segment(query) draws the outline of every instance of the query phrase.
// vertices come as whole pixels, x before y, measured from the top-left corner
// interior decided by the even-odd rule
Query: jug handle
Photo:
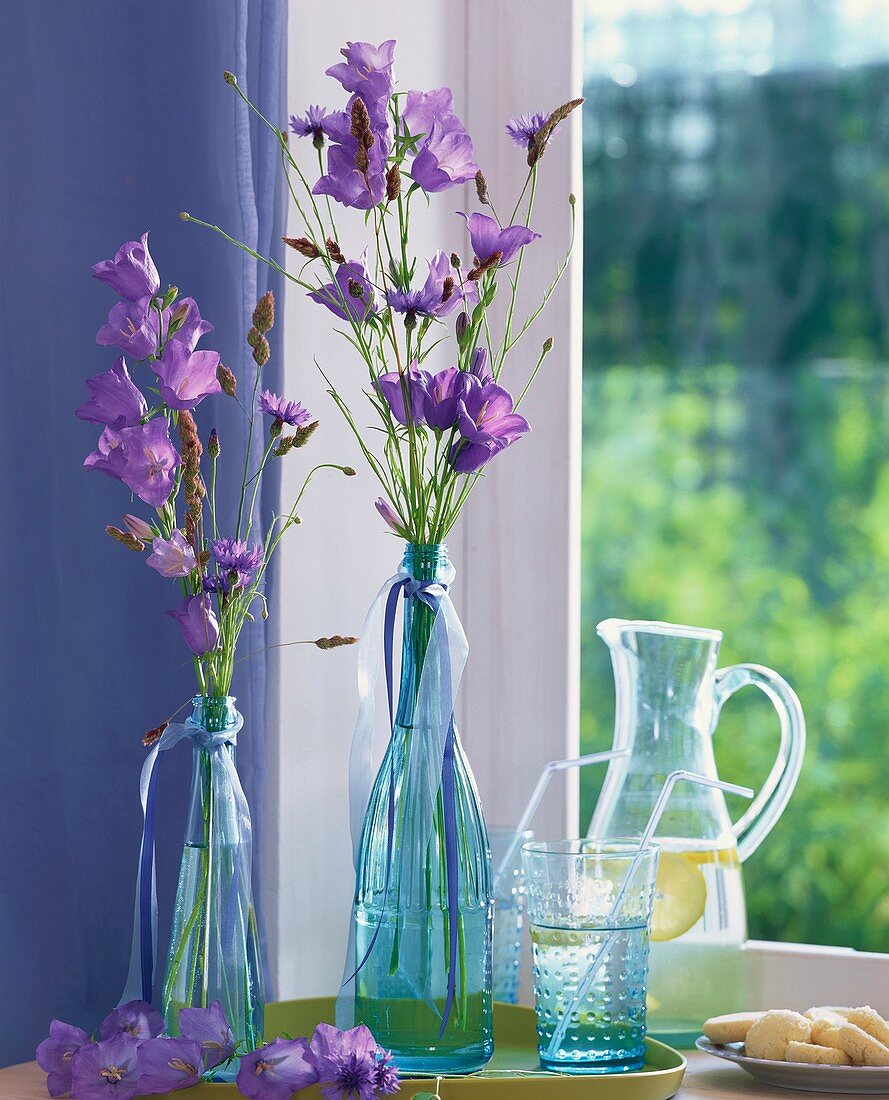
[[[737,839],[739,859],[742,863],[756,850],[777,822],[797,784],[805,752],[806,728],[801,704],[793,688],[777,673],[763,666],[752,664],[738,664],[716,671],[714,691],[718,716],[725,702],[743,686],[756,686],[770,699],[778,714],[780,722],[780,744],[777,758],[764,784],[745,812],[732,828]]]

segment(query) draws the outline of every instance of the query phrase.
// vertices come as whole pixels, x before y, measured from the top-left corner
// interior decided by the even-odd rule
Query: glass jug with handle
[[[764,785],[741,818],[733,825],[720,790],[682,784],[676,789],[661,820],[656,838],[661,849],[651,940],[648,1018],[650,1033],[676,1046],[692,1043],[706,1017],[746,1009],[742,946],[747,934],[741,864],[761,844],[782,813],[799,777],[805,746],[805,723],[799,700],[790,685],[774,671],[751,663],[717,669],[721,631],[663,623],[611,619],[598,624],[598,633],[610,648],[616,684],[614,748],[629,749],[628,755],[611,761],[589,830],[590,837],[640,836],[666,776],[680,768],[717,778],[712,739],[723,704],[740,688],[751,684],[765,693],[778,711],[781,728],[779,755]]]

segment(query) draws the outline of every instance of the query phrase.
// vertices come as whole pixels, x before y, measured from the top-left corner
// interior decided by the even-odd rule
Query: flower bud
[[[450,257],[450,261],[451,265],[454,269],[459,271],[461,267],[462,262],[460,256],[456,252],[452,252]]]
[[[462,343],[465,337],[469,327],[469,315],[463,310],[459,315],[457,319],[455,328],[457,340]]]
[[[171,285],[165,293],[162,304],[162,309],[166,309],[170,307],[177,297],[179,292],[178,287]]]
[[[208,439],[207,452],[211,459],[215,459],[218,458],[221,450],[217,430],[213,428]]]
[[[475,179],[476,190],[479,202],[484,205],[489,205],[489,199],[487,181],[481,169],[476,172]]]
[[[279,418],[275,418],[272,423],[269,429],[269,435],[271,439],[278,438],[281,434],[283,426],[283,421]]]
[[[543,344],[543,353],[548,354],[552,349],[554,345],[554,341],[552,337],[548,337]]]
[[[350,277],[348,280],[348,291],[350,296],[355,299],[361,299],[364,292],[360,283],[355,279]]]
[[[274,297],[271,291],[266,291],[259,300],[253,312],[252,321],[254,326],[261,333],[267,333],[273,327],[275,320],[275,304]]]
[[[142,542],[151,542],[156,535],[155,530],[144,520],[139,517],[132,514],[124,514],[123,521],[125,527],[129,533]]]
[[[313,145],[316,150],[322,150],[325,145],[325,136],[323,130],[318,126],[313,133]],[[285,133],[283,137],[289,137]]]
[[[350,467],[343,467],[342,471],[345,476],[352,477],[357,476],[357,472],[354,468]]]
[[[236,86],[238,82],[236,76],[230,71],[226,70],[223,75],[225,80],[229,85]]]
[[[399,196],[401,189],[401,180],[399,167],[397,163],[393,163],[388,170],[386,174],[386,197],[388,201],[393,201]]]
[[[407,331],[410,331],[416,328],[417,324],[417,314],[413,311],[410,310],[405,313],[404,320],[404,326]]]
[[[229,396],[235,398],[237,391],[237,382],[235,377],[231,370],[221,363],[217,366],[217,379],[224,393]]]

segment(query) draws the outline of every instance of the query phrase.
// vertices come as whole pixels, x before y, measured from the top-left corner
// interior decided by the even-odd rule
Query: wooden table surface
[[[682,1086],[676,1096],[678,1100],[715,1100],[748,1100],[754,1098],[780,1100],[813,1100],[815,1093],[775,1088],[756,1082],[739,1067],[722,1063],[707,1055],[696,1051],[685,1052],[688,1062],[688,1069]],[[46,1100],[45,1076],[34,1062],[0,1070],[0,1099],[5,1100]],[[188,1093],[179,1093],[184,1097]]]

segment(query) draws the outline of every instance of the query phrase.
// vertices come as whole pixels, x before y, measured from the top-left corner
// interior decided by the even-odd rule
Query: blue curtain
[[[98,433],[72,415],[85,396],[82,378],[111,366],[114,351],[94,345],[94,335],[114,301],[113,292],[90,277],[90,265],[147,229],[161,277],[195,298],[217,329],[205,342],[245,381],[250,363],[244,337],[251,307],[269,284],[268,271],[204,230],[177,219],[183,208],[270,252],[282,231],[275,142],[253,124],[221,73],[232,68],[270,118],[283,119],[286,0],[155,0],[150,4],[122,4],[115,0],[29,0],[4,12],[4,90],[0,110],[4,149],[0,164],[0,328],[3,356],[0,414],[0,512],[6,545],[14,552],[0,594],[2,708],[0,786],[0,1065],[29,1059],[53,1015],[91,1029],[118,998],[127,968],[141,815],[137,797],[142,735],[191,694],[194,680],[175,625],[163,612],[178,601],[170,585],[102,532],[129,508],[124,487],[80,468]],[[262,844],[265,663],[262,655],[241,666],[235,686],[246,720],[238,756]],[[161,779],[158,866],[161,915],[169,912],[175,885],[191,756],[184,748],[173,753]],[[216,425],[223,443],[222,468],[233,478],[247,436],[236,403],[217,397],[197,410],[203,435]],[[262,648],[260,622],[243,639],[243,653]],[[280,349],[275,342],[265,383],[274,389]]]

